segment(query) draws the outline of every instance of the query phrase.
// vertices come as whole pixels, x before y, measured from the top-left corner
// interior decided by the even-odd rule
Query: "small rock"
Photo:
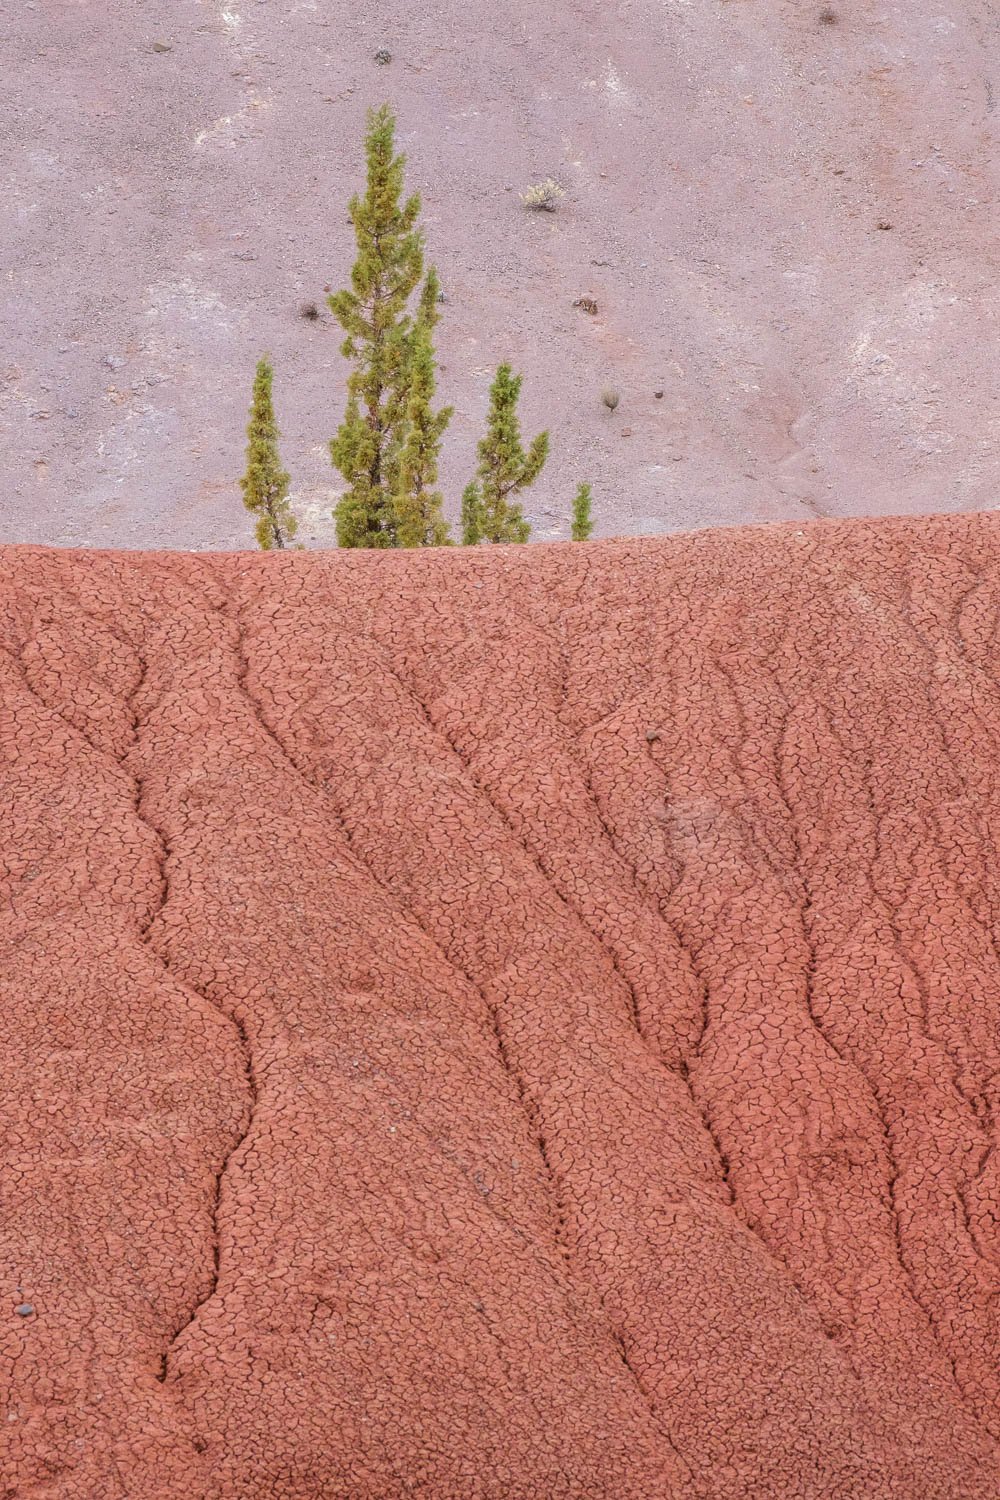
[[[379,48],[374,55],[374,61],[378,64],[383,66],[391,63],[391,54],[387,48]]]
[[[122,368],[124,361],[122,358],[109,354],[102,357],[102,364],[110,370],[116,371]]]
[[[632,434],[632,429],[627,427],[621,429],[621,437],[630,437]]]
[[[664,391],[661,389],[657,389],[654,393],[655,399],[662,399],[664,395]]]
[[[660,733],[656,730],[649,730],[645,736],[647,743],[653,743],[659,741],[660,737]]]
[[[172,45],[160,40],[157,40],[152,43],[152,50],[157,53],[167,53],[173,50]]]
[[[893,226],[888,220],[880,219],[876,226],[878,230],[883,231],[891,230]]]
[[[598,311],[598,306],[596,300],[590,297],[581,297],[574,300],[572,305],[586,312],[591,315],[596,315]]]
[[[29,1302],[24,1302],[15,1309],[17,1315],[23,1318],[26,1318],[34,1314],[34,1306]]]

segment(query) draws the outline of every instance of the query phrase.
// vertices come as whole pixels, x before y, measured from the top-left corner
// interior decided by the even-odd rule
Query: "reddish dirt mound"
[[[4,1496],[92,1500],[542,1497],[994,1498],[1000,1490],[997,1335],[1000,827],[1000,522],[973,517],[736,531],[651,542],[408,555],[215,556],[1,552],[3,1080],[8,1160],[2,1179]]]

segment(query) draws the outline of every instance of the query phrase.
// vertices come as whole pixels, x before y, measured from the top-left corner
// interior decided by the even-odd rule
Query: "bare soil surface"
[[[738,529],[671,539],[402,555],[138,555],[17,548],[0,551],[0,752],[3,768],[0,970],[6,1164],[1,1176],[3,1494],[40,1500],[397,1500],[668,1500],[994,1500],[1000,1490],[998,1081],[1000,1077],[1000,687],[1000,521],[977,516]]]
[[[456,405],[445,471],[451,516],[473,467],[492,369],[504,357],[525,372],[525,425],[552,428],[553,459],[528,501],[537,538],[565,536],[576,482],[591,479],[600,533],[647,533],[752,520],[991,508],[1000,478],[996,349],[998,10],[992,0],[944,0],[933,6],[838,0],[832,8],[788,0],[579,0],[368,4],[368,0],[108,0],[24,2],[4,10],[0,262],[4,266],[0,534],[7,541],[203,549],[249,545],[251,531],[237,491],[254,361],[271,352],[285,448],[307,545],[329,546],[339,482],[325,449],[341,415],[344,372],[330,315],[308,322],[298,308],[345,281],[354,252],[344,204],[359,182],[365,108],[390,99],[448,299],[440,332],[442,398]],[[527,214],[519,192],[550,175],[567,190],[557,214]],[[600,403],[605,385],[622,395],[613,417]]]

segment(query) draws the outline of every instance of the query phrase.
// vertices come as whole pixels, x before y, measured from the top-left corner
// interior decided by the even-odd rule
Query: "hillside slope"
[[[600,534],[645,533],[745,521],[992,507],[1000,490],[1000,410],[995,368],[998,234],[998,15],[995,0],[941,0],[934,5],[818,0],[579,0],[406,3],[401,0],[173,0],[169,6],[109,1],[8,6],[0,126],[6,161],[0,234],[5,342],[0,378],[0,540],[203,549],[243,545],[250,534],[237,489],[253,366],[265,350],[275,357],[275,393],[305,541],[329,542],[339,483],[325,447],[343,412],[343,372],[333,320],[302,321],[299,304],[346,282],[354,248],[344,206],[361,180],[365,108],[386,98],[396,106],[410,186],[423,192],[428,243],[448,296],[439,331],[442,399],[456,406],[443,473],[452,516],[473,469],[491,372],[503,357],[525,372],[525,424],[552,428],[552,461],[528,500],[539,538],[565,537],[576,483],[592,479]],[[567,189],[558,214],[525,214],[519,192],[551,174]],[[613,419],[599,401],[607,384],[622,394]],[[573,306],[583,296],[597,301],[596,317]]]
[[[0,551],[3,1132],[3,1494],[40,1500],[333,1500],[556,1500],[994,1498],[1000,1489],[997,1098],[1000,1075],[1000,685],[1000,524],[978,517],[734,530],[655,541],[396,555],[218,556]]]

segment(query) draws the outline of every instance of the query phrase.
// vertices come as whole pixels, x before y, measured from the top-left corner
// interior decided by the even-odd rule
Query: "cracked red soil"
[[[995,1497],[1000,1489],[997,1334],[1000,826],[999,522],[985,516],[738,530],[656,541],[371,557],[0,552],[4,1099],[2,1496],[46,1500],[457,1497],[743,1497]]]

